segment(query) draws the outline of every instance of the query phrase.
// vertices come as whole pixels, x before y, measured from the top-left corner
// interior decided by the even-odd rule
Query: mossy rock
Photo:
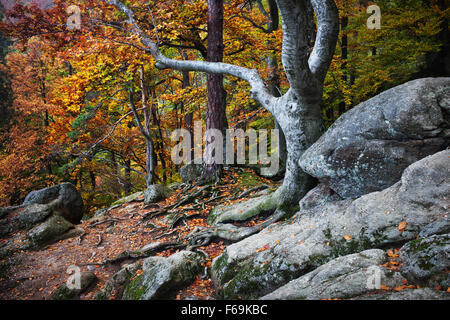
[[[232,221],[244,221],[248,220],[253,217],[263,214],[273,212],[277,207],[278,203],[278,199],[275,193],[254,198],[238,203],[232,205],[226,206],[221,205],[212,210],[208,217],[207,222],[212,225],[213,224],[222,223]]]
[[[62,216],[54,215],[49,218],[45,221],[39,225],[30,230],[27,235],[27,239],[30,241],[30,245],[35,248],[38,248],[50,243],[60,238],[63,234],[69,230],[74,227],[73,224],[66,220]]]
[[[450,275],[448,271],[450,268],[450,234],[436,235],[426,238],[419,238],[411,241],[404,245],[399,252],[402,265],[400,271],[405,278],[414,283],[417,283],[423,286],[440,286],[446,290],[450,285]]]
[[[111,206],[119,205],[120,204],[129,203],[134,201],[138,201],[138,199],[144,196],[144,192],[140,191],[119,199],[112,203]]]
[[[126,285],[124,290],[123,299],[128,300],[143,300],[166,299],[170,298],[175,294],[176,290],[188,284],[194,280],[196,276],[201,270],[201,265],[205,258],[200,254],[188,251],[181,251],[167,258],[155,257],[150,257],[144,261],[143,269],[143,273],[134,278],[130,283]]]

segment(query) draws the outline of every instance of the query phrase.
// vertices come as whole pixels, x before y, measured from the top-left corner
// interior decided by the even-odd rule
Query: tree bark
[[[224,133],[226,120],[225,93],[223,85],[223,74],[207,74],[207,103],[205,125],[207,130],[214,129]],[[208,62],[222,62],[223,58],[223,0],[208,0],[208,35],[207,58]],[[207,136],[205,151],[206,157],[204,167],[203,178],[206,180],[215,180],[221,175],[222,169],[222,163],[217,163],[211,159],[218,150],[209,150],[213,145]]]

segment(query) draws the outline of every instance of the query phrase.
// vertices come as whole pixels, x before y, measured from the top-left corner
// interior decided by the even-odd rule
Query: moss
[[[75,290],[71,290],[64,284],[54,291],[51,297],[53,301],[54,300],[71,300],[79,298],[79,295],[77,291]]]
[[[234,278],[226,285],[222,293],[223,293],[225,299],[254,299],[258,297],[257,295],[261,288],[262,283],[260,279],[262,275],[267,274],[270,265],[264,265],[261,267],[254,267],[249,263],[241,269],[237,274],[234,274]]]
[[[240,272],[234,274],[232,279],[227,283],[222,292],[225,299],[255,299],[263,295],[264,295],[295,278],[301,275],[302,270],[292,271],[289,266],[284,265],[284,261],[281,260],[277,262],[273,261],[259,266],[255,266],[249,261],[238,271]]]
[[[232,265],[228,265],[227,260],[228,262],[228,256],[226,252],[224,252],[221,256],[220,255],[212,266],[212,271],[217,275],[220,280],[221,284],[225,283],[231,279],[232,279],[236,272],[235,272],[233,267]]]
[[[261,185],[261,181],[255,173],[251,171],[243,171],[239,173],[238,174],[238,180],[241,186],[246,189]]]
[[[370,237],[366,235],[366,229],[362,228],[360,232],[359,237],[356,239],[347,240],[343,238],[337,239],[333,238],[330,228],[328,228],[323,231],[326,241],[330,248],[332,257],[338,257],[359,252],[376,247],[384,242],[388,238],[380,231],[374,232]]]
[[[326,263],[332,259],[330,256],[318,254],[313,254],[309,256],[308,261],[307,263],[309,268],[314,269]]]
[[[127,203],[128,203],[135,200],[135,199],[143,196],[144,194],[144,192],[140,191],[141,192],[137,192],[125,197],[119,199],[112,203],[111,206]]]
[[[415,254],[425,250],[429,248],[431,244],[431,243],[426,242],[424,238],[419,238],[411,241],[408,244],[410,251],[411,251]]]
[[[127,299],[132,300],[140,300],[142,296],[145,292],[146,288],[143,284],[144,279],[144,275],[140,275],[135,278],[128,283],[125,287],[123,296]]]

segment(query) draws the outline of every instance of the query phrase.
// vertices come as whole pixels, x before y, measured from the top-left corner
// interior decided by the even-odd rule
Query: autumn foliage
[[[0,134],[0,206],[19,204],[30,190],[62,181],[72,181],[82,192],[89,211],[93,212],[122,196],[145,188],[146,143],[130,107],[131,102],[138,111],[140,122],[144,120],[144,106],[149,114],[148,128],[154,144],[155,181],[168,183],[179,180],[176,166],[170,160],[171,141],[170,134],[174,129],[185,127],[185,115],[192,112],[194,120],[204,120],[206,100],[206,75],[194,72],[189,73],[190,87],[184,88],[181,72],[156,69],[151,55],[144,50],[139,40],[129,32],[125,17],[103,1],[72,1],[81,8],[81,30],[67,30],[67,1],[55,0],[50,7],[47,3],[15,4],[0,27],[4,35],[14,40],[2,68],[7,70],[14,98],[8,114],[8,124],[1,125]],[[327,126],[346,110],[386,89],[412,78],[433,74],[431,58],[448,49],[444,35],[450,10],[437,1],[376,1],[382,12],[382,29],[368,30],[365,23],[368,17],[366,10],[369,2],[353,1],[338,1],[341,23],[340,40],[324,86],[323,117]],[[162,52],[172,58],[205,59],[208,42],[207,23],[207,2],[202,0],[186,1],[136,1],[127,1],[137,16],[143,30],[160,45]],[[258,70],[264,79],[270,81],[271,71],[267,66],[267,57],[273,54],[280,66],[282,28],[267,32],[266,25],[268,11],[266,2],[231,0],[224,3],[224,61]],[[270,114],[259,107],[248,95],[248,84],[233,77],[225,77],[225,83],[228,125],[246,128],[273,128],[274,122]],[[143,102],[139,72],[142,68],[149,93]],[[289,88],[284,72],[279,69],[279,89],[282,94]]]

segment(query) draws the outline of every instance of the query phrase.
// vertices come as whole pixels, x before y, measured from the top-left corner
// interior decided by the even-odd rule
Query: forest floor
[[[183,238],[199,226],[208,227],[206,220],[209,213],[215,206],[222,204],[231,204],[252,197],[256,192],[250,192],[243,197],[239,197],[243,192],[261,184],[265,184],[275,189],[278,183],[262,178],[249,169],[233,168],[224,172],[223,182],[219,185],[214,185],[209,193],[203,193],[198,198],[170,210],[163,209],[177,204],[186,192],[186,187],[175,190],[169,198],[156,204],[145,205],[142,197],[109,210],[101,220],[94,217],[84,221],[78,226],[86,232],[80,236],[59,241],[38,251],[26,250],[17,251],[12,258],[15,263],[9,266],[9,270],[0,270],[0,300],[38,300],[49,299],[53,291],[70,277],[68,271],[70,266],[77,266],[83,271],[93,271],[99,279],[95,287],[81,296],[81,299],[91,300],[95,295],[122,265],[136,261],[136,259],[126,259],[117,263],[106,262],[116,258],[124,252],[133,252],[152,242],[184,242]],[[174,294],[174,299],[194,298],[199,299],[217,299],[216,291],[207,273],[199,274],[193,283]],[[220,241],[199,248],[209,256],[203,267],[209,267],[213,259],[222,253],[226,244]],[[184,218],[175,223],[167,223],[166,215],[173,212],[183,213]],[[156,253],[156,255],[169,256],[179,250],[170,249]],[[243,222],[238,225],[254,225],[264,221],[260,219]],[[25,232],[12,235],[19,241],[25,241]],[[197,186],[190,188],[191,195],[203,187]],[[7,240],[0,238],[0,245]],[[0,266],[5,265],[5,260],[0,262]]]

